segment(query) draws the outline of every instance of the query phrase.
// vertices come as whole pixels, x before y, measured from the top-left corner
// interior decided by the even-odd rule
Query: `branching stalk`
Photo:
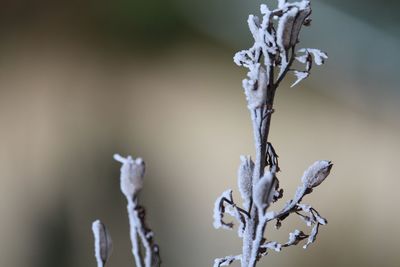
[[[238,183],[244,206],[249,215],[245,219],[245,224],[238,214],[227,211],[223,201],[226,196],[230,197],[229,207],[237,207],[232,198],[232,190],[228,190],[216,201],[214,211],[214,227],[219,228],[233,228],[233,223],[225,223],[223,214],[227,212],[236,218],[240,223],[238,234],[243,239],[242,256],[230,256],[215,260],[214,267],[230,265],[233,261],[240,260],[242,267],[255,267],[261,257],[267,255],[268,250],[280,251],[285,247],[296,245],[301,241],[308,238],[304,248],[314,242],[320,226],[328,223],[310,205],[300,204],[304,196],[308,194],[328,176],[332,166],[332,162],[323,160],[315,162],[303,173],[302,182],[294,196],[280,212],[267,212],[271,205],[282,197],[284,191],[279,188],[279,181],[276,174],[280,171],[275,150],[268,141],[274,105],[274,100],[277,89],[288,73],[293,72],[297,78],[293,86],[309,76],[313,62],[320,66],[328,56],[324,52],[314,49],[301,49],[296,52],[301,27],[310,25],[311,6],[310,2],[305,0],[297,2],[289,3],[285,0],[279,0],[277,9],[271,10],[265,5],[261,5],[262,19],[253,15],[249,16],[248,23],[255,42],[250,49],[238,52],[234,58],[235,64],[248,68],[247,78],[243,80],[243,86],[252,120],[255,148],[255,163],[251,160],[250,156],[242,156],[238,174]],[[279,229],[281,222],[292,214],[298,215],[309,227],[313,227],[310,234],[305,234],[301,231],[297,230],[289,234],[289,241],[282,244],[275,241],[268,241],[264,234],[268,222],[276,220],[276,228]],[[293,70],[293,64],[296,60],[306,65],[304,70]]]

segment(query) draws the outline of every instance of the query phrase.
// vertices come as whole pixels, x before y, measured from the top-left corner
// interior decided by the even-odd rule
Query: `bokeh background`
[[[109,226],[114,242],[114,251],[109,266],[133,266],[124,197],[119,192],[119,163],[112,160],[113,153],[139,155],[146,160],[148,169],[141,199],[148,210],[148,222],[155,231],[165,267],[210,266],[214,258],[240,252],[241,244],[235,233],[212,229],[213,201],[228,187],[236,189],[236,172],[241,154],[253,154],[251,126],[241,85],[245,70],[233,65],[232,58],[235,51],[249,47],[252,41],[246,25],[247,14],[257,12],[261,1],[229,0],[130,0],[100,1],[1,0],[0,12],[0,267],[75,267],[94,266],[91,222],[99,217]],[[400,23],[398,13],[399,1],[345,0],[313,1],[313,26],[303,30],[301,38],[303,46],[320,48],[328,52],[330,59],[323,67],[313,69],[313,75],[298,88],[289,88],[291,78],[279,89],[270,137],[279,155],[282,168],[281,184],[285,190],[284,202],[292,195],[305,168],[316,159],[331,159],[335,164],[331,177],[304,201],[313,204],[329,221],[329,225],[321,229],[318,242],[305,252],[300,245],[262,259],[260,266],[329,266],[400,267],[399,242],[400,238],[399,191],[400,112],[399,71]],[[304,229],[302,221],[293,218],[278,233],[269,228],[270,237],[285,241],[289,232],[296,228]]]

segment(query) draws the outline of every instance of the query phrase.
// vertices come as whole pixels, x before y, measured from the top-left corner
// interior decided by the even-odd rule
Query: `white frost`
[[[278,0],[278,7],[279,9],[283,9],[285,7],[287,0]]]
[[[328,55],[324,52],[318,49],[306,48],[308,49],[303,48],[305,49],[300,49],[299,52],[307,52],[313,55],[314,62],[318,65],[322,65],[327,58],[328,60]]]
[[[249,15],[248,20],[248,25],[251,32],[256,43],[260,42],[261,41],[260,38],[260,22],[258,17],[253,15]]]
[[[252,192],[252,178],[254,166],[254,164],[250,156],[241,156],[240,158],[241,162],[240,166],[238,170],[238,185],[241,196],[246,206],[250,200]]]
[[[260,12],[263,14],[269,14],[270,12],[270,10],[266,4],[261,4],[260,7]]]
[[[302,177],[302,181],[305,186],[309,188],[312,188],[317,186],[321,184],[326,178],[328,176],[333,165],[331,161],[321,160],[313,163],[304,173]]]
[[[292,87],[296,86],[296,85],[309,76],[309,72],[303,71],[294,71],[294,73],[297,79],[296,80],[291,86]]]
[[[289,239],[287,243],[286,242],[286,246],[297,245],[300,241],[306,237],[303,232],[297,229],[293,232],[289,233]]]
[[[218,258],[214,260],[214,264],[213,267],[228,266],[234,262],[234,261],[241,260],[241,255],[237,255],[235,256],[231,255],[223,258]]]
[[[269,241],[271,242],[267,242],[262,245],[261,246],[261,247],[273,250],[277,252],[280,252],[282,248],[282,245],[279,243],[275,241]]]
[[[288,65],[288,49],[290,46],[291,35],[294,21],[298,12],[298,8],[294,7],[290,9],[290,10],[283,14],[283,16],[279,18],[277,31],[276,35],[277,41],[277,45],[279,48],[281,56],[281,64],[280,68],[279,77],[284,73]]]
[[[213,224],[214,228],[218,229],[219,228],[228,229],[232,229],[232,227],[230,227],[226,224],[223,223],[223,216],[224,212],[223,207],[223,199],[229,199],[232,192],[232,190],[230,189],[228,190],[227,190],[220,195],[215,202],[214,206],[213,219]]]
[[[319,224],[315,224],[311,232],[309,237],[308,238],[307,243],[302,247],[305,249],[316,240],[316,237],[318,233],[319,228]]]
[[[244,87],[249,109],[254,109],[259,107],[266,103],[267,92],[268,80],[268,75],[266,69],[258,63],[250,68],[248,75],[251,79],[245,79],[243,82],[243,87]],[[254,81],[258,81],[257,85]]]

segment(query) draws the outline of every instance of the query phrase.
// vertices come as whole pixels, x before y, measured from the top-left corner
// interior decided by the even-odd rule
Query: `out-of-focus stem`
[[[132,253],[134,257],[135,261],[137,267],[143,267],[143,262],[142,257],[140,251],[140,244],[138,238],[138,231],[137,227],[138,215],[136,210],[136,204],[133,200],[129,199],[128,198],[128,203],[127,208],[129,220],[130,228],[130,235],[132,246]]]
[[[152,241],[153,236],[152,232],[147,229],[145,225],[144,218],[144,214],[141,215],[140,212],[141,207],[137,204],[136,200],[128,199],[128,206],[127,206],[130,225],[130,230],[132,246],[132,252],[134,256],[137,267],[156,267],[160,266],[161,260],[159,259],[158,248]],[[145,251],[145,256],[144,259],[140,252],[140,246],[142,245]]]

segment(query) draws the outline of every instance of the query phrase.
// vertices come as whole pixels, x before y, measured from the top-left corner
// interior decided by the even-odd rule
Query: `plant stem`
[[[130,199],[128,199],[128,203],[127,207],[129,220],[130,228],[130,234],[132,246],[132,253],[134,257],[135,261],[137,267],[143,267],[142,257],[140,251],[140,244],[138,238],[138,230],[136,226],[139,219],[136,210],[137,203]]]
[[[253,128],[255,143],[255,163],[252,181],[254,189],[255,185],[264,174],[264,169],[266,165],[266,152],[273,108],[273,104],[276,88],[270,85],[267,90],[267,99],[266,104],[259,108],[250,111],[253,124]],[[257,210],[256,205],[250,205],[250,217],[247,223],[247,226],[245,230],[243,241],[242,261],[241,266],[244,267],[254,267],[256,264],[258,251],[263,235],[266,224],[266,220],[262,219],[262,212]]]

